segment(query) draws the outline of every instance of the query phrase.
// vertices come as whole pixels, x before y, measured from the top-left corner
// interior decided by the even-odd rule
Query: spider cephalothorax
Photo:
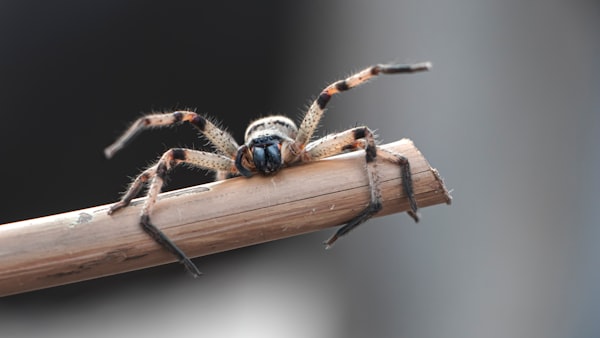
[[[297,133],[297,128],[293,121],[283,116],[273,116],[260,119],[250,124],[245,133],[245,144],[240,147],[237,152],[235,164],[239,173],[245,176],[251,176],[254,170],[262,174],[271,174],[277,172],[285,165],[286,153],[288,150],[288,145],[293,143]],[[251,164],[252,168],[248,168],[245,163]]]
[[[147,198],[142,208],[140,223],[145,231],[179,259],[194,276],[201,274],[192,261],[163,233],[149,219],[168,172],[173,167],[182,163],[197,167],[215,171],[218,180],[241,175],[248,177],[255,173],[271,175],[290,165],[320,160],[343,152],[361,149],[365,151],[366,171],[370,187],[370,202],[363,210],[350,220],[325,242],[329,248],[336,240],[367,220],[381,209],[381,193],[375,163],[377,157],[398,165],[401,171],[402,186],[409,199],[411,210],[407,213],[418,222],[417,206],[412,187],[410,164],[403,155],[376,147],[374,133],[366,126],[357,127],[309,142],[332,96],[362,84],[375,76],[382,74],[411,73],[427,70],[432,66],[428,62],[407,65],[375,65],[327,86],[310,106],[299,127],[289,118],[282,116],[265,117],[250,124],[245,133],[245,142],[240,146],[230,134],[216,126],[208,119],[192,111],[178,111],[170,113],[148,115],[139,119],[114,143],[105,149],[106,157],[111,157],[142,130],[148,127],[166,126],[187,122],[199,130],[215,147],[215,153],[182,148],[173,148],[164,153],[156,164],[151,166],[138,175],[120,201],[113,205],[109,210],[109,215],[128,205],[140,191],[144,185],[149,184]]]

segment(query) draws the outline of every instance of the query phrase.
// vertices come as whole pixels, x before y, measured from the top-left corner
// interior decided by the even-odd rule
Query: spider
[[[361,149],[365,151],[366,171],[370,187],[370,202],[362,211],[335,232],[324,244],[329,249],[336,240],[367,220],[382,208],[381,194],[375,161],[377,157],[398,165],[401,171],[402,185],[410,203],[409,215],[418,223],[417,204],[414,195],[409,161],[402,155],[377,147],[373,131],[365,126],[356,127],[339,133],[329,135],[311,142],[310,141],[332,96],[360,85],[381,74],[411,73],[430,70],[431,62],[409,64],[374,65],[327,86],[311,104],[299,127],[289,118],[282,116],[272,116],[259,119],[251,123],[246,130],[244,143],[240,146],[230,134],[217,126],[207,118],[192,111],[177,111],[144,116],[136,120],[115,142],[105,149],[106,158],[110,158],[145,128],[169,126],[186,122],[194,127],[211,142],[216,151],[210,152],[181,148],[173,148],[165,152],[156,163],[137,176],[119,202],[111,206],[107,213],[111,214],[128,205],[144,186],[148,185],[147,197],[141,210],[140,223],[143,229],[158,243],[177,257],[190,273],[197,278],[201,273],[192,261],[160,230],[151,221],[152,212],[169,170],[181,163],[204,169],[215,171],[217,180],[240,176],[250,177],[255,174],[273,175],[283,168],[297,164],[315,161],[345,152]]]

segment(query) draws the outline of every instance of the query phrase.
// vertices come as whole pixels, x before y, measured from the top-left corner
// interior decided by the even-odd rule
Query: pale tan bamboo
[[[359,151],[305,165],[289,168],[269,177],[236,178],[161,194],[153,215],[153,222],[160,228],[190,257],[197,257],[305,233],[343,224],[365,207],[369,198],[368,184],[364,169],[364,153]],[[174,257],[151,239],[138,225],[141,199],[133,200],[132,205],[110,216],[106,215],[109,205],[105,205],[44,217],[0,225],[0,296],[8,295],[80,281],[173,262]],[[401,153],[410,159],[417,202],[421,207],[450,202],[451,198],[436,170],[432,168],[410,140],[405,139],[382,146]],[[382,184],[383,209],[377,216],[406,211],[408,203],[401,187],[399,167],[379,160],[378,167]]]

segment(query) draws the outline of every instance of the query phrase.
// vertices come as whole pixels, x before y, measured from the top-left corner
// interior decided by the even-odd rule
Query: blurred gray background
[[[142,111],[191,107],[219,118],[241,140],[246,123],[258,116],[282,112],[296,118],[326,84],[374,63],[432,61],[435,67],[429,73],[384,78],[333,99],[320,134],[364,123],[377,130],[384,143],[409,136],[440,172],[454,195],[453,205],[424,208],[418,226],[404,214],[377,218],[349,235],[328,252],[321,247],[330,230],[194,260],[206,275],[194,281],[176,264],[8,297],[0,300],[0,329],[2,337],[162,337],[600,337],[600,228],[598,214],[600,121],[600,4],[596,1],[533,0],[459,1],[353,1],[221,4],[181,1],[157,4],[130,1],[76,2],[0,1],[0,106],[3,110],[0,134],[4,193],[1,224],[115,201],[131,177],[169,146],[203,146],[189,127],[149,132],[109,162],[102,157],[102,150]],[[203,173],[175,170],[170,189],[207,181]]]

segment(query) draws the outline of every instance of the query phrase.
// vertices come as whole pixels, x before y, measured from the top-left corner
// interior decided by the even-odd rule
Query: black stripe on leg
[[[174,121],[174,123],[181,122],[183,118],[183,113],[178,111],[172,114]]]
[[[206,123],[207,123],[206,119],[201,116],[198,115],[194,117],[190,122],[191,123],[201,131],[204,131],[206,127]]]
[[[429,70],[431,67],[431,63],[427,62],[421,62],[423,63],[407,64],[378,65],[379,71],[384,74],[412,73],[420,72]]]
[[[344,80],[342,80],[335,83],[335,88],[339,91],[345,91],[350,89],[350,87],[346,81]]]
[[[377,151],[376,146],[367,145],[367,146],[365,150],[366,154],[366,162],[369,163],[375,161],[375,160],[377,156]]]
[[[147,117],[145,117],[141,119],[140,122],[141,125],[146,126],[150,125],[151,121],[151,119]],[[139,131],[140,130],[136,131],[136,134],[133,134],[137,136],[137,134]]]
[[[366,128],[358,128],[353,131],[353,135],[355,140],[358,139],[362,139],[366,138]]]
[[[156,176],[164,180],[166,176],[168,169],[165,163],[163,162],[161,162],[157,167],[156,172]]]
[[[173,167],[177,165],[178,163],[187,159],[187,153],[185,149],[179,148],[172,148],[169,152],[167,156],[167,161],[159,163],[156,170],[156,175],[162,179],[164,179],[168,170]]]
[[[345,145],[340,149],[343,151],[352,151],[357,149],[356,145],[354,144],[347,144],[349,145]]]
[[[362,139],[366,139],[367,143],[365,150],[366,154],[366,159],[367,163],[372,162],[376,159],[377,155],[377,151],[376,147],[372,142],[373,137],[371,131],[366,127],[362,127],[360,128],[354,129],[353,134],[355,140]]]
[[[187,157],[185,150],[180,148],[173,148],[171,151],[173,161],[174,160],[185,160]]]
[[[331,95],[325,92],[324,92],[320,94],[317,100],[317,104],[319,107],[319,108],[323,110],[324,109],[331,98]]]
[[[379,65],[375,65],[377,66],[373,66],[370,70],[370,73],[373,75],[378,75],[381,71],[381,66]]]

